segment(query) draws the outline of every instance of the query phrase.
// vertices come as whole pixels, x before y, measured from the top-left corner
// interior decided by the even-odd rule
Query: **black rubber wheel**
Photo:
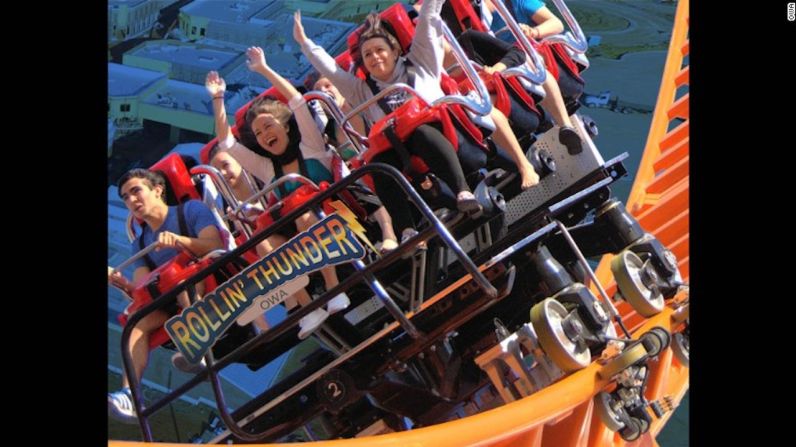
[[[627,426],[619,431],[619,433],[622,439],[629,442],[634,441],[640,437],[642,433],[641,426],[638,418],[631,417],[630,422]]]
[[[681,333],[676,333],[673,337],[672,349],[674,356],[678,362],[687,368],[689,367],[689,354],[690,350],[689,341],[687,337]]]
[[[594,407],[601,421],[612,431],[616,432],[624,428],[626,424],[622,420],[620,416],[613,408],[612,404],[614,400],[610,394],[606,392],[599,392],[594,399]]]

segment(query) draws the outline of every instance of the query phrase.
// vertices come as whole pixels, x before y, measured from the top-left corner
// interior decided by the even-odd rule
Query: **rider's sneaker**
[[[330,316],[338,312],[347,308],[350,304],[350,300],[345,293],[340,293],[330,300],[327,304],[327,311]]]
[[[134,406],[133,406],[131,393],[129,388],[123,388],[122,390],[108,394],[108,408],[109,416],[118,421],[127,424],[136,424],[138,421]]]
[[[300,330],[298,334],[298,338],[303,340],[304,339],[321,326],[328,316],[327,311],[322,308],[319,308],[302,317],[299,322]]]
[[[407,228],[403,230],[401,238],[401,244],[405,243],[411,238],[418,234],[418,231],[413,228]],[[423,241],[417,244],[416,247],[417,250],[427,250],[427,242]],[[414,255],[414,251],[410,251],[401,256],[406,260]]]
[[[172,365],[177,369],[184,372],[192,374],[197,374],[206,368],[206,363],[203,357],[200,362],[196,363],[190,363],[184,356],[181,352],[176,352],[171,358]]]
[[[480,204],[472,192],[468,191],[460,191],[457,195],[457,207],[459,211],[470,214],[480,211],[482,208]]]

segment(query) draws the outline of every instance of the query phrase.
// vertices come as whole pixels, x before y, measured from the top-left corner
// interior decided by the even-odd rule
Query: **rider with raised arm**
[[[266,62],[262,48],[250,47],[247,51],[249,69],[266,77],[289,102],[288,106],[273,98],[261,97],[254,100],[246,113],[244,126],[240,127],[241,143],[235,139],[228,124],[223,100],[226,87],[225,81],[213,70],[206,77],[206,86],[212,99],[220,151],[227,151],[250,173],[266,184],[288,173],[298,173],[317,183],[321,181],[333,181],[331,170],[332,153],[326,150],[325,141],[309,111],[305,100],[292,84],[270,68]],[[322,324],[329,315],[347,308],[350,302],[346,294],[342,293],[329,300],[326,310],[319,308],[300,319],[299,338],[305,338]],[[295,220],[296,228],[273,234],[257,245],[258,255],[263,256],[280,246],[298,231],[305,231],[317,220],[309,211]],[[327,291],[339,283],[334,266],[321,269]],[[307,290],[301,289],[293,295],[301,306],[312,302]],[[279,188],[278,195],[287,194],[299,186],[294,182],[290,182]]]

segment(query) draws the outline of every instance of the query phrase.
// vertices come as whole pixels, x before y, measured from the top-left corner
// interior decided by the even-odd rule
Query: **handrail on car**
[[[552,0],[571,30],[562,33],[549,36],[541,41],[545,42],[556,43],[561,43],[576,53],[581,54],[585,53],[588,49],[588,42],[577,20],[563,0]],[[492,0],[495,1],[502,1],[500,0]]]

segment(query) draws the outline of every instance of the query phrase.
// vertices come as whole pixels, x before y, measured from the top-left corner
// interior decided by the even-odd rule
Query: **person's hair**
[[[264,96],[255,99],[247,111],[245,117],[245,123],[250,128],[256,117],[262,114],[270,114],[283,125],[287,125],[292,113],[288,106],[271,96]]]
[[[158,172],[140,168],[135,168],[122,175],[117,183],[118,188],[117,193],[121,197],[122,186],[133,178],[139,178],[144,179],[148,186],[152,189],[159,185],[163,187],[165,193],[166,189],[166,181],[162,174]],[[164,193],[161,198],[165,201]]]
[[[314,86],[322,77],[319,72],[314,70],[309,73],[305,79],[304,84],[305,88],[309,91],[310,90],[314,90]]]
[[[351,49],[352,57],[357,65],[362,66],[362,61],[361,48],[363,43],[368,40],[375,38],[383,38],[392,49],[402,52],[402,48],[396,36],[392,25],[388,22],[381,20],[378,12],[372,11],[367,15],[362,33],[360,33],[355,46]]]
[[[215,144],[210,150],[208,153],[208,162],[209,164],[216,155],[217,155],[220,150],[220,148],[219,144]]]

